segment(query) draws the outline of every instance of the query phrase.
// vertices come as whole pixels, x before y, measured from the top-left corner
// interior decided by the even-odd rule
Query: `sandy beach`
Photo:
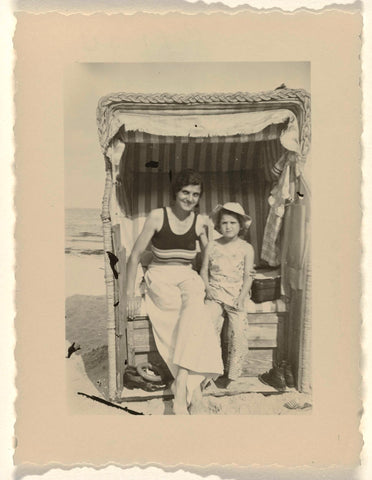
[[[65,255],[65,266],[66,270],[65,281],[65,294],[66,298],[77,294],[82,295],[105,295],[104,264],[104,259],[102,255],[83,255],[79,256],[75,255]]]
[[[108,365],[106,319],[106,304],[103,261],[103,256],[74,256],[66,255],[66,349],[74,342],[82,347],[66,361],[68,384],[68,402],[72,411],[81,414],[119,414],[129,415],[126,411],[102,404],[87,397],[77,394],[80,392],[107,400],[108,388]],[[250,414],[280,415],[303,414],[311,413],[311,407],[294,409],[286,408],[285,403],[291,402],[299,407],[312,403],[310,395],[302,394],[294,390],[280,394],[266,395],[259,393],[250,393],[221,397],[217,397],[212,395],[204,396],[190,408],[190,413],[202,415]],[[119,405],[147,415],[157,415],[172,414],[172,400],[154,399],[145,401],[123,403]]]

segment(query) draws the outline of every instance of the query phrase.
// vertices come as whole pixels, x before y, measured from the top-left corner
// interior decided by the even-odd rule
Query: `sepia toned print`
[[[311,143],[311,95],[304,89],[289,88],[283,83],[271,91],[226,93],[156,94],[112,93],[99,99],[97,111],[98,137],[105,167],[102,213],[103,238],[98,227],[98,211],[69,209],[66,216],[67,240],[66,250],[68,279],[71,257],[90,257],[105,280],[105,297],[68,297],[66,304],[66,338],[79,360],[86,379],[94,382],[86,392],[83,387],[74,395],[93,394],[95,401],[104,400],[114,408],[125,407],[142,414],[271,414],[310,413],[312,404],[311,392],[310,185],[305,176],[305,166]],[[98,302],[100,308],[79,319],[79,312]],[[305,76],[309,74],[308,65],[300,62],[296,69]],[[247,69],[259,70],[269,65],[247,64]],[[296,65],[292,64],[287,74],[289,83]]]
[[[360,215],[358,162],[360,147],[359,35],[361,26],[359,13],[332,11],[315,15],[303,12],[289,15],[279,13],[199,16],[110,15],[18,15],[15,35],[17,91],[17,179],[18,244],[17,295],[17,383],[16,464],[45,465],[53,461],[65,466],[92,464],[230,465],[337,466],[350,469],[357,464],[361,445],[359,377],[359,233]],[[298,155],[291,141],[290,120],[296,118],[299,133],[306,120],[293,111],[277,118],[283,126],[283,135],[249,142],[266,127],[248,132],[249,118],[279,113],[275,104],[272,111],[244,111],[245,105],[275,103],[281,94],[285,105],[302,95],[311,119],[305,164],[299,168],[312,192],[295,188],[294,203],[311,203],[311,273],[305,276],[305,286],[311,277],[311,316],[303,317],[302,309],[294,317],[311,319],[311,330],[295,330],[284,298],[268,299],[288,286],[282,272],[283,265],[264,265],[262,245],[271,206],[267,199],[276,197],[273,181],[266,181],[281,165],[258,168],[254,160],[265,166],[263,147],[265,141]],[[184,384],[196,366],[183,362],[179,393],[181,414],[175,414],[172,388],[163,373],[172,366],[156,340],[156,320],[148,308],[148,297],[161,282],[151,282],[155,270],[149,262],[154,251],[164,259],[170,253],[162,241],[170,233],[198,238],[195,244],[176,246],[194,258],[195,267],[190,269],[196,284],[207,291],[213,310],[224,314],[219,348],[224,374],[202,371],[201,394],[184,407]],[[187,336],[204,325],[203,348],[196,342],[186,343],[194,353],[212,352],[210,337],[219,335],[221,317],[213,317],[213,327],[194,315]],[[148,218],[149,252],[141,255],[134,291],[130,292],[129,258]],[[190,168],[202,177],[203,193],[201,183],[172,187],[179,173]],[[114,107],[116,97],[119,109],[109,131],[97,124],[97,115]],[[187,124],[188,99],[200,95],[196,123]],[[211,247],[202,279],[200,273],[203,259],[202,230]],[[225,285],[227,279],[234,284],[227,299],[209,287]],[[182,200],[199,192],[190,188],[201,187],[198,202],[181,209]],[[281,222],[281,248],[294,225]],[[213,209],[228,205],[231,209],[214,223]],[[132,360],[117,363],[124,348],[132,347]],[[125,248],[126,290],[119,286]],[[240,215],[248,215],[253,222],[243,232]],[[249,311],[252,307],[261,309],[268,300],[275,311]],[[280,371],[270,375],[279,352]],[[164,236],[164,207],[168,216],[169,229]],[[268,257],[276,258],[268,237]],[[298,247],[310,235],[297,235]],[[125,303],[116,297],[121,291],[128,295]],[[161,110],[157,97],[169,100]],[[170,109],[178,122],[168,122]],[[225,99],[235,99],[226,111]],[[248,356],[241,356],[248,340]],[[293,336],[283,336],[286,325]],[[237,135],[247,142],[232,142]],[[221,119],[236,117],[234,124]],[[257,201],[259,191],[267,200]],[[114,161],[116,145],[119,162]]]

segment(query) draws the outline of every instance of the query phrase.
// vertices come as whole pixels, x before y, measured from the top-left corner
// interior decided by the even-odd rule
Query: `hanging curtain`
[[[298,387],[300,391],[309,391],[311,387],[311,270],[310,245],[311,241],[310,212],[311,203],[309,189],[301,176],[296,180],[296,192],[301,192],[301,197],[297,195],[293,203],[287,207],[283,227],[282,256],[281,264],[282,284],[282,294],[290,299],[288,334],[288,358],[292,363],[298,379]]]
[[[310,226],[310,192],[300,176],[296,183],[296,191],[300,192],[302,197],[297,195],[293,203],[287,207],[283,231],[283,242],[281,255],[282,273],[282,287],[284,295],[290,296],[291,290],[303,290],[305,285],[306,265],[309,262],[311,229]]]
[[[277,180],[271,192],[269,199],[270,209],[265,228],[261,254],[261,259],[271,266],[278,266],[281,260],[280,233],[285,209],[294,199],[296,178],[301,174],[301,169],[303,165],[303,156],[300,156],[299,135],[295,141],[295,135],[288,135],[283,142],[283,134],[280,142],[286,150],[272,168],[272,174]],[[297,129],[290,120],[287,130],[298,133]]]
[[[288,159],[289,153],[284,153],[272,170],[273,173],[279,169],[279,165],[283,165],[279,178],[273,188],[269,197],[270,211],[267,220],[265,228],[261,254],[261,259],[265,261],[271,266],[278,266],[281,262],[281,239],[279,234],[281,229],[283,216],[284,216],[286,205],[288,205],[293,201],[295,192],[295,176],[293,167]]]

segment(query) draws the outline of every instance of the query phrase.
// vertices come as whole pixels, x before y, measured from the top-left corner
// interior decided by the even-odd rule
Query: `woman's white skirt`
[[[223,368],[220,339],[217,335],[207,308],[204,303],[205,289],[202,279],[189,265],[157,265],[151,264],[145,276],[147,288],[146,297],[146,307],[153,329],[155,341],[160,354],[168,366],[173,376],[176,377],[179,366],[189,370],[187,388],[189,404],[194,390],[205,378],[215,378],[223,373]]]

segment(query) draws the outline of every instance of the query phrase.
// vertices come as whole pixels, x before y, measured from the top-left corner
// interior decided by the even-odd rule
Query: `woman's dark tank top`
[[[151,244],[154,259],[154,263],[178,263],[188,264],[192,262],[196,256],[196,241],[198,237],[196,233],[196,227],[197,215],[195,212],[193,222],[189,230],[183,234],[180,235],[173,233],[170,227],[167,209],[163,206],[163,224],[160,230],[154,234]]]

